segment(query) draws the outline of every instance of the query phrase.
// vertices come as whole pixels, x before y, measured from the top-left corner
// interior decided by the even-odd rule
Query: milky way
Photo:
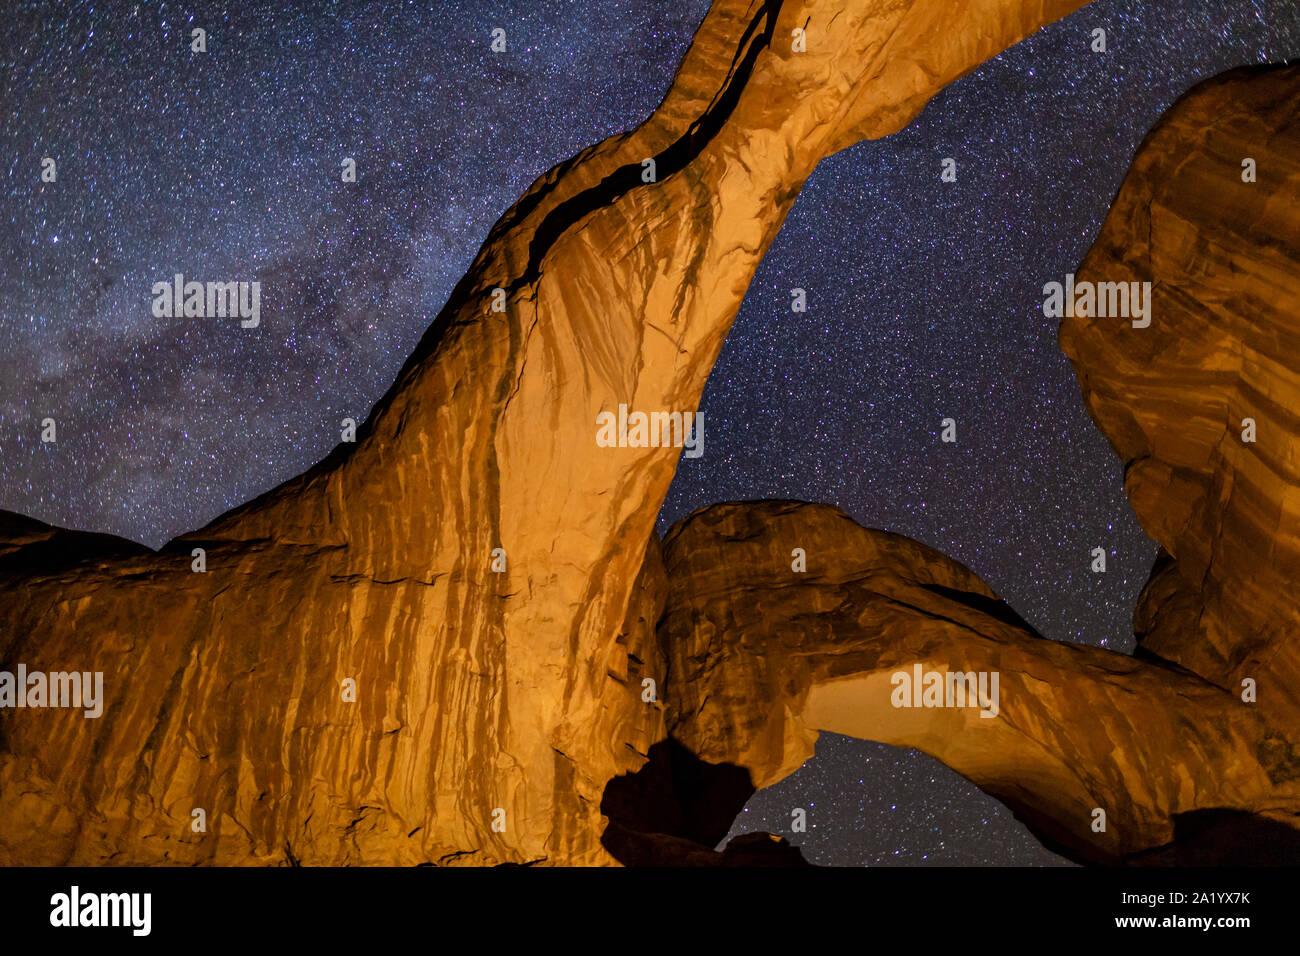
[[[263,4],[11,4],[0,26],[4,208],[0,218],[0,506],[65,526],[115,533],[157,546],[308,467],[336,446],[341,418],[364,419],[465,270],[491,226],[537,176],[587,145],[640,123],[663,97],[707,2],[326,3],[310,14]],[[1047,637],[1132,650],[1132,608],[1156,553],[1124,500],[1120,463],[1086,414],[1073,373],[1041,308],[1043,284],[1075,269],[1095,236],[1140,139],[1175,98],[1198,81],[1243,63],[1280,62],[1300,52],[1300,11],[1284,0],[1228,2],[1095,2],[950,86],[903,132],[829,157],[809,181],[757,275],[705,392],[706,455],[682,462],[660,518],[661,530],[699,506],[730,498],[788,497],[837,504],[862,523],[912,536],[969,565]],[[918,753],[826,735],[803,770],[753,798],[735,827],[785,833],[822,863],[1054,863],[1001,805]],[[153,317],[151,285],[178,273],[200,279],[261,281],[261,324]],[[809,833],[787,833],[794,806],[808,808]],[[939,443],[941,418],[958,420],[958,444]],[[942,158],[957,160],[957,183],[939,183]],[[791,288],[807,290],[808,312],[790,312]],[[58,443],[40,443],[41,420],[57,420]],[[1090,551],[1107,549],[1107,573],[1090,571]],[[191,52],[192,29],[206,30],[207,53]],[[341,182],[343,159],[356,159],[357,183]],[[506,53],[488,49],[495,27],[506,30]],[[1096,27],[1107,30],[1107,53],[1089,49]],[[56,160],[57,181],[41,182],[43,158]]]

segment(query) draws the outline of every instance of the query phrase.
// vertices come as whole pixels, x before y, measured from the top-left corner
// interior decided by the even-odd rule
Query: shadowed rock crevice
[[[1136,865],[1179,866],[1300,866],[1300,828],[1236,809],[1210,808],[1177,815],[1174,819],[1174,842],[1169,846],[1158,848],[1129,860]]]
[[[760,8],[742,34],[731,69],[720,92],[701,116],[670,146],[654,156],[656,177],[663,180],[681,171],[694,161],[721,130],[735,108],[754,68],[759,54],[770,46],[782,0],[763,0]],[[508,291],[512,295],[536,282],[541,272],[542,261],[557,239],[571,227],[599,209],[609,206],[632,189],[653,186],[643,181],[644,166],[638,161],[621,167],[606,177],[598,184],[566,200],[551,210],[541,222],[529,246],[528,266]],[[755,36],[761,22],[763,31]]]
[[[807,865],[799,849],[770,834],[749,833],[731,840],[721,852],[714,849],[726,835],[737,815],[755,791],[747,770],[730,764],[707,764],[671,737],[652,746],[646,763],[639,771],[612,779],[605,788],[600,811],[610,820],[601,842],[618,861],[626,865],[649,866],[677,865],[702,866],[757,865],[782,866]]]

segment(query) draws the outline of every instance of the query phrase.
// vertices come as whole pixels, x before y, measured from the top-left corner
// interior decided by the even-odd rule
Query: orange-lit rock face
[[[358,436],[314,469],[155,554],[125,543],[8,520],[0,538],[0,661],[42,671],[103,671],[106,712],[93,720],[67,709],[7,711],[0,720],[0,863],[387,863],[606,862],[600,801],[607,780],[639,766],[664,731],[661,707],[643,700],[645,678],[663,682],[665,667],[651,632],[663,591],[653,562],[639,575],[679,450],[670,448],[597,449],[595,417],[622,404],[651,411],[693,411],[746,287],[804,180],[825,154],[902,127],[941,87],[1083,0],[751,2],[719,0],[709,12],[663,104],[639,129],[596,145],[542,177],[497,225],[450,301]],[[643,160],[656,160],[656,182],[642,182]],[[806,30],[806,53],[792,49],[794,28]],[[203,548],[206,571],[191,571],[193,549]],[[505,571],[493,571],[495,549],[504,549]]]
[[[1078,859],[1114,862],[1295,862],[1300,844],[1300,605],[1294,586],[1300,571],[1300,69],[1237,71],[1197,88],[1172,108],[1140,150],[1105,226],[1077,276],[1079,283],[1152,282],[1152,319],[1072,317],[1062,323],[1061,338],[1099,425],[1128,464],[1127,485],[1136,513],[1163,548],[1135,616],[1141,646],[1135,658],[1043,640],[1017,621],[969,570],[917,543],[860,528],[833,508],[774,502],[716,505],[678,525],[664,542],[670,589],[661,632],[670,655],[669,730],[683,745],[711,763],[744,766],[759,787],[781,778],[808,757],[818,729],[919,748],[943,760],[1015,809],[1045,841]],[[977,707],[894,707],[894,676],[922,671],[998,673],[998,717],[985,719]],[[805,573],[791,568],[794,547],[808,555]],[[1094,828],[1096,810],[1106,812],[1106,830]]]
[[[1247,677],[1256,681],[1260,707],[1293,732],[1277,754],[1274,773],[1282,777],[1300,774],[1293,733],[1300,724],[1300,606],[1295,589],[1300,569],[1300,126],[1300,68],[1235,71],[1198,87],[1172,108],[1146,140],[1096,243],[1080,270],[1081,279],[1154,281],[1152,325],[1139,330],[1105,319],[1068,319],[1061,327],[1061,345],[1075,364],[1089,409],[1127,466],[1126,487],[1138,519],[1169,555],[1144,593],[1137,621],[1145,650],[1174,661],[1236,694]]]
[[[1171,666],[1044,638],[1035,633],[972,572],[937,551],[897,535],[862,528],[834,507],[791,502],[752,502],[714,505],[676,525],[663,546],[670,590],[660,632],[669,651],[668,723],[673,737],[707,763],[743,766],[760,788],[786,776],[810,755],[818,729],[919,749],[940,759],[1013,808],[1046,843],[1079,860],[1137,862],[1171,844],[1187,840],[1190,853],[1199,823],[1279,831],[1300,807],[1300,784],[1277,776],[1266,755],[1271,740],[1293,740],[1297,729],[1274,709],[1248,704],[1209,681]],[[898,696],[918,673],[978,676],[940,697]],[[806,552],[806,571],[794,569],[793,549]],[[1106,829],[1094,830],[1095,810],[1105,810]],[[1226,808],[1242,815],[1226,822],[1213,813]]]

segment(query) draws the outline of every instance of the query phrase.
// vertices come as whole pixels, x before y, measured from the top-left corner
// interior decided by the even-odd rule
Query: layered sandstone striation
[[[1074,363],[1089,410],[1126,465],[1125,485],[1136,515],[1164,552],[1138,612],[1143,650],[1169,659],[1232,691],[1249,677],[1259,684],[1260,704],[1300,725],[1300,603],[1295,592],[1300,562],[1300,67],[1236,70],[1199,86],[1169,110],[1141,147],[1099,237],[1079,271],[1081,281],[1152,281],[1154,298],[1150,328],[1133,328],[1121,320],[1082,317],[1062,322],[1061,346]],[[1300,753],[1288,748],[1278,773],[1300,773]]]
[[[114,539],[54,530],[15,517],[0,524],[0,663],[43,671],[103,671],[106,713],[92,720],[71,709],[13,709],[0,714],[0,863],[608,863],[601,806],[607,780],[640,769],[666,732],[661,701],[645,701],[645,679],[663,684],[667,665],[653,632],[664,590],[652,530],[676,463],[676,448],[596,449],[594,419],[622,403],[641,410],[692,411],[754,271],[808,175],[822,157],[863,138],[900,129],[938,89],[1083,0],[918,0],[718,0],[709,11],[663,103],[638,129],[592,147],[545,174],[498,223],[435,323],[357,436],[310,471],[155,553]],[[656,160],[656,182],[642,182],[643,159]],[[806,53],[792,50],[794,29],[807,31]],[[191,570],[195,549],[203,549],[206,571]]]
[[[1239,71],[1199,87],[1176,105],[1144,143],[1079,280],[1153,282],[1152,324],[1072,317],[1060,329],[1092,413],[1127,465],[1126,484],[1139,520],[1163,548],[1136,614],[1140,651],[1133,657],[1043,639],[966,568],[915,541],[860,527],[832,507],[778,501],[715,505],[678,524],[660,546],[652,529],[676,461],[676,448],[596,449],[596,414],[617,408],[692,411],[755,267],[817,159],[854,141],[898,129],[945,83],[1075,4],[984,2],[974,4],[722,2],[711,9],[664,103],[639,129],[591,148],[543,177],[498,223],[465,279],[358,437],[311,471],[157,552],[120,539],[54,529],[18,515],[0,515],[0,667],[105,673],[104,716],[59,707],[0,711],[0,863],[58,863],[798,863],[797,850],[762,836],[712,851],[747,795],[798,768],[823,730],[921,748],[1010,805],[1049,844],[1079,860],[1102,862],[1262,862],[1295,854],[1300,795],[1297,572],[1300,568],[1297,395],[1300,295],[1300,68]],[[996,718],[978,707],[895,707],[894,676],[926,671],[999,674]],[[808,53],[788,49],[794,27],[808,30]],[[656,159],[657,182],[641,182],[644,158]],[[1255,160],[1256,182],[1242,181],[1243,159]]]
[[[942,760],[1012,808],[1045,843],[1078,860],[1113,863],[1259,859],[1240,845],[1245,830],[1296,840],[1285,827],[1300,804],[1300,780],[1276,773],[1268,749],[1295,739],[1296,727],[1278,708],[1250,704],[1206,678],[1171,664],[1043,639],[967,568],[916,541],[862,527],[833,507],[793,502],[750,502],[712,505],[675,526],[663,543],[670,590],[660,631],[669,654],[668,724],[673,738],[707,764],[744,767],[757,788],[780,780],[810,756],[819,730],[920,749]],[[895,674],[915,675],[918,664],[922,673],[999,675],[993,709],[966,695],[979,686],[963,682],[955,706],[905,706],[915,700],[896,700]],[[1205,848],[1207,829],[1224,838],[1232,845],[1222,852]],[[806,570],[796,570],[795,548],[806,553]],[[1098,808],[1105,812],[1105,831],[1094,829]]]
[[[1295,589],[1300,566],[1300,67],[1256,67],[1234,71],[1199,86],[1171,108],[1142,146],[1099,238],[1080,269],[1081,278],[1099,281],[1153,281],[1154,301],[1150,328],[1134,329],[1104,319],[1076,318],[1062,323],[1060,344],[1075,364],[1089,410],[1126,465],[1126,488],[1138,519],[1163,548],[1135,615],[1142,656],[1170,660],[1238,696],[1251,683],[1274,732],[1259,743],[1256,756],[1278,788],[1293,786],[1300,777],[1300,602]],[[1275,814],[1298,826],[1300,807],[1279,799]]]
[[[805,760],[820,729],[918,748],[939,758],[1012,807],[1046,843],[1079,860],[1112,863],[1300,863],[1300,597],[1300,322],[1300,67],[1238,70],[1200,86],[1179,101],[1148,136],[1078,277],[1079,283],[1152,282],[1151,324],[1136,328],[1128,317],[1071,316],[1059,330],[1093,416],[1126,464],[1126,486],[1136,513],[1161,550],[1134,617],[1140,644],[1134,657],[1044,640],[1017,619],[973,573],[918,543],[862,528],[834,509],[785,501],[713,505],[675,527],[663,544],[670,590],[660,631],[669,656],[668,728],[676,742],[711,766],[743,767],[756,787],[779,780]],[[894,707],[892,676],[919,666],[926,672],[999,673],[999,716],[982,718],[979,708]],[[791,567],[794,548],[807,552],[806,572]]]

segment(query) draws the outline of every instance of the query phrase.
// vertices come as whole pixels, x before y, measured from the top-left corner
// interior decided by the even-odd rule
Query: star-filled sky
[[[95,2],[6,3],[0,43],[0,507],[68,527],[112,532],[157,546],[311,466],[336,445],[340,418],[364,419],[473,258],[492,224],[539,174],[591,143],[639,124],[658,103],[708,6],[706,0],[444,0],[301,5]],[[661,515],[661,527],[717,500],[783,496],[837,504],[863,524],[913,536],[968,564],[1046,636],[1132,651],[1131,613],[1155,553],[1124,499],[1119,462],[1084,410],[1076,380],[1041,309],[1043,284],[1073,271],[1094,239],[1139,141],[1167,106],[1194,83],[1240,64],[1283,61],[1300,53],[1300,8],[1288,0],[1099,0],[951,85],[903,132],[829,157],[810,179],[756,277],[705,392],[705,456],[683,460]],[[755,795],[734,828],[785,833],[817,863],[1059,863],[1000,805],[928,756],[825,734],[813,759],[788,780]],[[153,317],[151,285],[179,272],[191,279],[262,282],[261,324]],[[808,833],[788,834],[793,806],[808,809]],[[958,420],[958,444],[939,443],[941,418]],[[1090,550],[1101,545],[1109,554],[1106,574],[1090,572]],[[957,160],[958,182],[939,183],[941,158]],[[792,287],[808,290],[808,312],[790,312]],[[44,418],[58,421],[57,444],[39,442]],[[357,183],[339,181],[344,157],[357,160]],[[193,28],[207,30],[207,53],[190,51]],[[493,28],[506,29],[506,53],[489,50]],[[1107,30],[1107,53],[1090,51],[1095,27]],[[40,181],[43,158],[56,160],[56,182]]]

